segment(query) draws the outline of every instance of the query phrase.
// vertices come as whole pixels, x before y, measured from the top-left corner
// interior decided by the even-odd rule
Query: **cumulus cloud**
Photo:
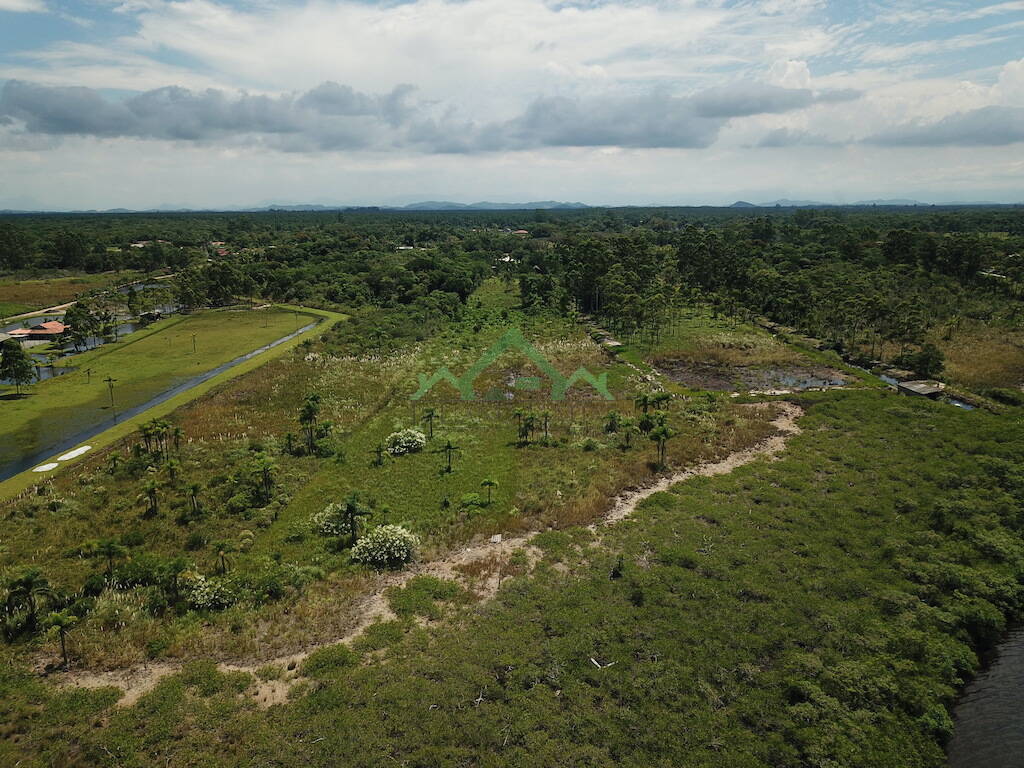
[[[459,118],[456,108],[416,100],[413,85],[400,85],[383,94],[368,94],[331,81],[300,94],[258,95],[209,89],[195,91],[177,86],[162,87],[119,101],[90,88],[40,85],[12,79],[0,94],[0,120],[11,130],[27,135],[117,137],[212,143],[254,143],[285,151],[405,148],[429,152],[456,153],[560,147],[696,148],[712,145],[730,118],[790,112],[816,104],[856,98],[856,92],[815,92],[760,83],[746,83],[708,89],[689,96],[675,96],[661,92],[628,96],[606,95],[586,98],[546,97],[536,98],[516,117],[501,122]]]
[[[1024,107],[1015,107],[994,105],[964,112],[960,112],[930,123],[911,122],[875,134],[865,139],[866,143],[887,146],[1002,146],[1024,141]]]

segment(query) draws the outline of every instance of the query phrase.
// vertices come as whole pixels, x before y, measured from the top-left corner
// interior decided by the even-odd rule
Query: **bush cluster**
[[[407,428],[397,432],[393,433],[388,436],[385,442],[385,446],[389,454],[393,456],[399,456],[420,451],[425,447],[427,440],[426,435],[422,432],[414,428]]]
[[[419,545],[419,538],[407,529],[396,525],[382,525],[372,530],[352,547],[352,560],[377,568],[390,568],[397,567],[411,560],[416,549]]]

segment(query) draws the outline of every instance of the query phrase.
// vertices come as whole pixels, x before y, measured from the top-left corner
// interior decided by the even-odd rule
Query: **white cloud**
[[[1005,178],[1006,158],[977,142],[1006,141],[1012,134],[978,134],[987,107],[1024,107],[1024,61],[993,60],[1024,28],[1012,15],[1024,9],[1021,1],[978,3],[908,0],[860,4],[853,20],[835,25],[826,0],[601,0],[415,0],[382,4],[352,0],[246,0],[94,0],[118,12],[122,38],[104,37],[102,22],[76,39],[0,56],[0,78],[52,86],[88,86],[113,105],[132,98],[106,89],[146,92],[177,85],[193,92],[181,114],[129,118],[121,129],[99,126],[102,139],[19,133],[17,125],[0,128],[2,166],[34,189],[44,184],[85,194],[114,195],[133,154],[144,159],[148,174],[130,169],[138,195],[146,197],[145,175],[175,202],[184,202],[207,182],[223,205],[260,190],[288,189],[291,200],[308,200],[314,192],[342,202],[380,201],[393,187],[411,195],[456,197],[461,184],[469,197],[494,197],[496,181],[512,197],[568,197],[602,203],[602,188],[630,192],[617,201],[664,199],[695,179],[700,190],[739,189],[752,174],[775,174],[775,197],[831,196],[814,179],[848,179],[860,197],[916,196],[901,180],[946,178],[928,165],[955,157],[940,141],[958,140],[956,167],[991,168],[992,178]],[[397,126],[375,115],[374,140],[362,143],[340,125],[350,118],[302,111],[302,94],[333,80],[370,99],[383,97],[404,82],[416,85],[414,117]],[[231,104],[272,105],[283,130],[233,131],[208,118],[210,105],[219,98]],[[69,163],[68,175],[34,176],[58,157]],[[913,148],[858,145],[872,135],[897,139]],[[0,8],[42,6],[41,0],[0,0]],[[214,178],[189,163],[205,163],[233,176]],[[764,85],[786,88],[786,103],[773,101]],[[841,99],[846,88],[865,92],[856,102]],[[27,110],[20,125],[48,115]],[[718,103],[711,96],[724,90],[731,97]],[[70,148],[92,154],[76,160]],[[982,189],[978,170],[970,183]],[[111,189],[92,181],[95,172]],[[310,179],[308,195],[299,179]]]
[[[4,11],[15,12],[46,12],[47,9],[45,3],[40,0],[0,0],[0,12]]]

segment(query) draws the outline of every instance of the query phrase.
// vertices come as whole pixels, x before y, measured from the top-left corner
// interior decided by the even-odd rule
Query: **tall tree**
[[[34,365],[30,356],[17,340],[9,339],[0,344],[0,378],[8,380],[15,385],[17,394],[21,395],[21,387],[32,382],[35,377]]]

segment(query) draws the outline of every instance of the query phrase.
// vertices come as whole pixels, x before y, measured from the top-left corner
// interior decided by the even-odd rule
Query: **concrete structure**
[[[939,382],[927,380],[918,380],[916,381],[905,381],[897,384],[897,389],[901,394],[923,396],[933,399],[937,399],[942,393],[944,389],[944,385]]]

